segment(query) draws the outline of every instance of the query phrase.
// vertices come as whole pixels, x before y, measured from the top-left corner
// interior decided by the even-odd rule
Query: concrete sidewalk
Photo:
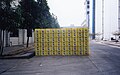
[[[25,58],[29,58],[33,56],[34,56],[34,45],[32,44],[31,43],[27,49],[25,46],[26,45],[18,45],[9,47],[5,47],[3,52],[3,56],[0,57],[0,59],[12,59]]]
[[[11,52],[19,50],[25,48],[24,45],[16,45],[16,46],[4,47],[3,54],[4,55],[6,55],[10,53]]]
[[[107,41],[99,40],[93,40],[91,41],[95,42],[108,45],[119,47],[120,47],[120,41],[118,42]]]
[[[118,42],[107,41],[103,41],[100,43],[102,43],[115,46],[120,47],[120,41]]]

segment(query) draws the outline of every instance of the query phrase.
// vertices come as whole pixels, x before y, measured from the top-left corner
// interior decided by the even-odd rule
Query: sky
[[[81,24],[86,18],[85,15],[86,17],[86,9],[84,4],[85,0],[47,0],[48,2],[48,4],[50,8],[50,12],[55,14],[58,18],[58,21],[61,27],[66,27],[74,24],[76,26],[80,26]],[[102,33],[100,34],[104,33],[104,37],[107,38],[109,38],[114,35],[111,34],[116,31],[118,31],[118,0],[104,0],[104,25],[103,29],[104,27],[104,32],[102,32],[102,0],[96,0],[96,11],[94,12],[96,12],[95,16],[96,14],[95,19],[95,29],[96,33]],[[92,12],[92,7],[93,9],[92,4],[93,6],[92,1],[93,0],[90,0],[90,34],[92,31],[92,18],[93,20],[92,15],[93,17]]]
[[[48,1],[48,5],[50,8],[50,12],[55,14],[57,16],[58,20],[59,23],[61,27],[64,27],[69,26],[74,24],[76,26],[81,26],[81,23],[84,21],[86,17],[84,16],[86,15],[85,12],[86,11],[85,6],[84,4],[85,0],[46,0]]]

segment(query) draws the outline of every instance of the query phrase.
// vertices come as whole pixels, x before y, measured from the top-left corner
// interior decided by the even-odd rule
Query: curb
[[[28,59],[33,57],[34,55],[35,57],[35,52],[33,51],[34,52],[29,52],[22,55],[10,56],[1,56],[0,59]]]
[[[6,56],[10,56],[19,54],[23,52],[24,51],[25,52],[35,48],[31,47],[27,47],[29,48],[23,48],[17,49],[7,53],[8,54],[3,54]]]
[[[99,42],[96,43],[101,44],[109,45],[113,46],[120,47],[120,45],[113,44],[109,43]]]
[[[109,43],[104,43],[106,44],[115,46],[120,47],[120,45],[111,44]]]

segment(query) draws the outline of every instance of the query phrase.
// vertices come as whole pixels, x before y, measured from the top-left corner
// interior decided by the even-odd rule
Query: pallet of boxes
[[[36,56],[40,56],[53,55],[89,55],[89,33],[88,28],[61,28],[59,29],[35,29],[35,52]]]

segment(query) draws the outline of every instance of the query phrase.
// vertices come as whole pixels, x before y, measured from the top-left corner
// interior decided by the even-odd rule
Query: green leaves
[[[36,0],[38,1],[30,0],[21,0],[19,3],[19,5],[12,7],[12,4],[14,0],[0,0],[0,29],[4,30],[13,31],[15,29],[22,28],[26,29],[31,28],[29,29],[42,28],[56,28],[60,27],[56,18],[52,15],[51,14],[49,11],[49,7],[46,0]]]
[[[0,3],[0,29],[5,30],[12,31],[10,30],[15,30],[16,29],[18,24],[16,20],[17,15],[14,10],[11,6],[11,2],[14,0],[1,0]]]

